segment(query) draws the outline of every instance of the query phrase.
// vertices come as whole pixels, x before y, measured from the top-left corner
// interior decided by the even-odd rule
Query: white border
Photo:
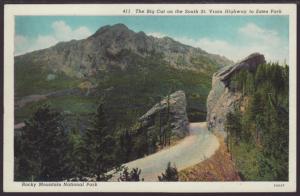
[[[5,192],[292,192],[296,191],[296,83],[296,53],[296,4],[189,4],[124,4],[120,5],[114,4],[91,4],[93,5],[86,4],[82,5],[78,4],[60,5],[39,5],[35,4],[27,5],[11,5],[7,4],[4,8],[4,134],[3,187]],[[143,9],[151,9],[156,10],[160,9],[173,10],[179,9],[183,10],[188,9],[219,9],[223,10],[228,9],[240,9],[244,10],[255,9],[282,9],[281,15],[289,15],[289,55],[290,77],[290,110],[289,117],[290,121],[289,154],[289,182],[98,182],[96,187],[34,187],[22,187],[20,182],[13,182],[13,140],[14,126],[13,122],[14,116],[14,60],[13,56],[14,36],[14,16],[19,15],[116,15],[129,15],[121,13],[123,9],[130,9],[134,11],[136,8]],[[151,14],[136,14],[132,12],[130,15],[134,16],[139,15],[153,15]],[[214,14],[206,13],[205,15],[234,15],[228,14]],[[176,14],[161,13],[156,15],[174,15]],[[200,14],[180,14],[183,15],[202,15]],[[272,15],[270,14],[250,14],[253,15]],[[280,184],[284,187],[273,187]],[[234,14],[238,16],[244,14]]]

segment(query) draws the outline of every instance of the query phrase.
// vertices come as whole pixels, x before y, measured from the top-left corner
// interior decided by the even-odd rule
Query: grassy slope
[[[103,97],[107,112],[112,123],[120,122],[118,126],[130,127],[135,121],[163,97],[177,90],[185,90],[188,104],[187,108],[190,121],[200,121],[205,120],[206,114],[206,98],[209,92],[211,81],[211,75],[215,71],[217,66],[211,60],[205,59],[194,59],[194,63],[200,68],[203,67],[202,72],[197,72],[186,70],[179,70],[168,67],[167,63],[160,54],[154,54],[145,58],[142,58],[128,51],[124,51],[118,58],[123,58],[130,59],[129,65],[126,71],[115,68],[106,72],[99,72],[95,77],[93,83],[98,83],[97,95],[87,96],[68,96],[52,98],[45,100],[29,104],[22,108],[15,111],[15,117],[17,122],[23,121],[31,115],[39,105],[46,103],[59,110],[66,111],[69,115],[78,116],[82,116],[93,113],[101,96]],[[84,80],[66,76],[61,72],[54,72],[40,65],[30,64],[30,60],[21,62],[16,61],[15,68],[15,97],[18,98],[33,94],[43,94],[59,90],[78,87]],[[49,73],[57,75],[54,80],[47,81],[47,77]],[[204,66],[205,63],[209,64]]]
[[[69,77],[62,73],[55,73],[51,70],[42,65],[33,64],[29,61],[20,62],[16,58],[15,67],[15,97],[22,97],[33,94],[44,94],[55,91],[75,87],[82,81],[80,80]],[[47,80],[48,74],[53,74],[57,77],[53,80]]]
[[[75,96],[69,95],[70,96],[57,97],[28,104],[24,107],[20,109],[16,110],[15,117],[16,121],[19,122],[25,119],[36,111],[38,107],[44,104],[47,104],[56,109],[64,112],[67,114],[87,115],[92,113],[95,112],[97,104],[97,99],[92,97]]]

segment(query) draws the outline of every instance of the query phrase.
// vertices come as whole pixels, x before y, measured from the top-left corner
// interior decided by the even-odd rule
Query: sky
[[[119,23],[123,23],[129,28],[136,32],[142,31],[149,35],[160,37],[168,36],[182,43],[200,48],[210,53],[218,54],[226,57],[234,61],[238,61],[254,52],[259,52],[265,55],[267,61],[278,62],[288,62],[289,34],[289,20],[288,16],[16,16],[15,21],[15,55],[23,54],[32,51],[49,47],[61,41],[77,40],[86,38],[91,35],[101,27],[107,25],[111,25]]]

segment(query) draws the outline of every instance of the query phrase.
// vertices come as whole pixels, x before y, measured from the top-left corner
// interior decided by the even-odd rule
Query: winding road
[[[190,123],[190,135],[181,140],[178,144],[167,149],[162,150],[149,156],[132,161],[125,164],[129,169],[139,167],[137,168],[141,169],[140,179],[144,178],[145,181],[158,181],[158,177],[166,169],[168,162],[171,162],[173,166],[175,164],[177,169],[181,170],[194,165],[208,158],[213,155],[215,151],[219,148],[219,144],[218,140],[215,135],[214,135],[207,130],[207,125],[205,121],[200,123]],[[119,173],[114,175],[111,181],[118,181]]]

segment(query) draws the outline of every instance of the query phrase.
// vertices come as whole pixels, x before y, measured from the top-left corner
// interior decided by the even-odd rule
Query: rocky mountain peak
[[[129,31],[134,32],[132,31],[125,25],[121,23],[117,23],[119,24],[111,25],[106,25],[101,27],[92,35],[93,37],[105,34],[106,33],[110,33],[119,32],[117,33]]]

